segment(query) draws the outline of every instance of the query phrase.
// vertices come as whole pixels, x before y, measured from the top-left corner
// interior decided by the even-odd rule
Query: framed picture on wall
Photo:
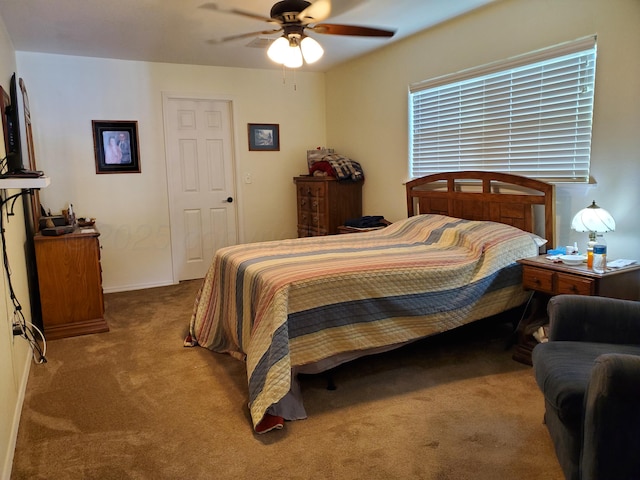
[[[248,126],[249,148],[250,151],[280,151],[279,124],[254,124],[250,123]]]
[[[94,143],[96,174],[116,173],[141,173],[140,165],[137,121],[106,121],[92,120]]]

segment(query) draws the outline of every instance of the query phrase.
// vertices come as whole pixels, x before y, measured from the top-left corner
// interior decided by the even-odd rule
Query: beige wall
[[[388,47],[378,52],[334,69],[327,74],[327,144],[362,162],[365,171],[364,202],[365,214],[381,214],[392,220],[407,217],[403,184],[408,178],[408,137],[407,128],[409,84],[532,51],[592,34],[598,34],[598,49],[591,165],[591,175],[596,183],[591,185],[558,185],[557,190],[557,244],[564,245],[578,241],[583,248],[587,236],[570,230],[571,216],[594,200],[613,215],[617,223],[617,231],[606,236],[611,257],[640,259],[640,216],[637,211],[640,200],[640,31],[640,2],[636,0],[510,0],[497,3]]]
[[[13,336],[12,331],[13,306],[10,296],[7,278],[4,268],[0,268],[0,416],[0,478],[9,478],[23,397],[30,365],[30,351],[27,343],[23,338]],[[15,215],[7,221],[6,210],[4,206],[0,214],[4,215],[7,254],[11,267],[12,274],[11,279],[16,297],[22,306],[27,321],[31,321],[24,251],[24,244],[26,238],[22,205],[19,199],[14,208]],[[11,42],[8,38],[4,24],[0,18],[0,84],[8,93],[10,77],[15,70],[15,53]],[[4,156],[4,141],[0,139],[0,158]],[[7,192],[8,196],[18,192],[12,190]]]
[[[38,166],[51,177],[51,185],[41,193],[41,202],[55,213],[73,203],[77,215],[95,217],[101,234],[103,277],[105,292],[142,288],[173,283],[172,272],[162,107],[162,92],[231,98],[234,104],[234,121],[238,183],[238,202],[242,242],[296,237],[295,189],[291,178],[306,169],[306,150],[325,143],[324,74],[297,72],[294,79],[290,73],[284,79],[281,71],[254,70],[123,61],[17,52],[18,68],[29,90]],[[95,175],[91,120],[138,120],[142,174]],[[280,125],[281,148],[280,152],[249,152],[247,144],[247,123],[276,123]],[[241,180],[250,173],[253,181],[248,185]]]

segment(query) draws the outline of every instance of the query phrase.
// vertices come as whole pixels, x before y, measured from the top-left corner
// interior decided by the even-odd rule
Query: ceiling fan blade
[[[276,33],[282,31],[282,28],[278,29],[268,30],[252,32],[230,36],[225,37],[218,39],[213,39],[207,40],[207,43],[214,44],[219,44],[227,42],[244,38],[254,37],[260,35],[268,35]]]
[[[351,9],[364,2],[364,0],[342,0],[334,2],[330,0],[317,0],[301,12],[298,16],[298,20],[304,24],[317,23],[330,17],[334,17],[343,13]]]
[[[317,0],[301,12],[298,14],[298,20],[305,24],[318,22],[329,18],[332,12],[332,4],[331,0]]]
[[[318,24],[318,25],[307,27],[315,32],[320,34],[341,35],[361,36],[384,37],[392,37],[396,32],[392,30],[375,29],[375,28],[348,25],[328,24]]]
[[[278,24],[278,22],[272,18],[238,9],[234,8],[228,8],[222,7],[215,3],[206,3],[199,6],[199,8],[221,12],[226,13],[234,14],[243,16],[257,20]]]

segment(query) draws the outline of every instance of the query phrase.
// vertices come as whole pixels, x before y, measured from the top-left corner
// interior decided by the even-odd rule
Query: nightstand
[[[610,269],[601,275],[587,268],[585,264],[577,266],[569,266],[562,263],[556,263],[547,259],[547,255],[523,259],[518,262],[522,265],[523,287],[532,291],[532,303],[529,316],[522,319],[517,329],[517,344],[513,356],[514,360],[531,365],[531,351],[537,342],[532,335],[539,327],[548,323],[546,309],[549,298],[554,295],[565,294],[600,296],[632,300],[640,300],[640,265],[636,264],[617,269]]]

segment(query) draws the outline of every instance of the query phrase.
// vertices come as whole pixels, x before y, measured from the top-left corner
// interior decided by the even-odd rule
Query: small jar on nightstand
[[[606,270],[606,259],[607,249],[606,244],[598,242],[593,248],[593,271],[597,273],[604,273]]]

